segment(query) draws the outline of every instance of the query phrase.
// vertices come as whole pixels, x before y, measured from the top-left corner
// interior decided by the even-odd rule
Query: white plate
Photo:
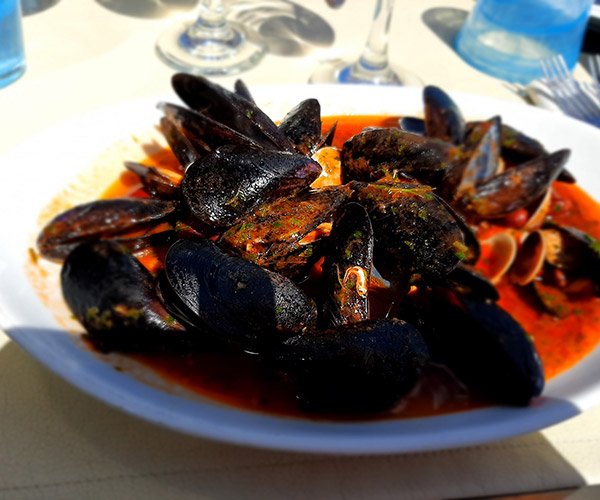
[[[133,132],[147,130],[157,123],[160,115],[155,106],[157,98],[122,104],[85,115],[58,125],[21,144],[2,158],[3,180],[0,184],[0,206],[4,215],[0,249],[0,326],[20,345],[50,369],[84,391],[128,413],[185,433],[232,442],[270,448],[329,453],[379,453],[419,451],[469,445],[510,437],[538,430],[576,415],[598,402],[600,394],[600,353],[598,349],[574,368],[548,383],[543,395],[527,408],[494,407],[438,417],[374,422],[331,423],[271,416],[232,408],[172,388],[162,390],[116,370],[98,355],[83,347],[77,337],[64,329],[64,311],[45,302],[36,294],[25,270],[29,257],[28,251],[39,228],[39,215],[50,200],[109,147],[119,140],[128,139]],[[588,192],[600,200],[600,177],[597,171],[597,159],[600,155],[600,134],[598,130],[564,116],[528,106],[471,95],[452,94],[468,118],[486,118],[501,113],[504,121],[540,139],[551,151],[570,146],[573,152],[569,167]],[[258,103],[276,120],[302,99],[315,96],[321,102],[324,114],[420,114],[422,109],[421,89],[404,88],[369,88],[318,86],[263,87],[251,89]],[[107,185],[115,177],[111,173],[94,179],[94,186]]]

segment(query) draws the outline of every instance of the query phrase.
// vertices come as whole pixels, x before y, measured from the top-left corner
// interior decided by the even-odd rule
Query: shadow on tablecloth
[[[84,394],[44,368],[14,343],[9,343],[0,350],[0,433],[2,445],[0,456],[0,495],[3,499],[48,498],[74,499],[87,498],[143,498],[147,500],[170,498],[181,500],[204,498],[261,499],[267,498],[306,499],[396,499],[461,498],[539,489],[582,485],[585,481],[561,454],[539,433],[474,447],[401,455],[375,456],[329,456],[271,451],[232,445],[186,436],[129,416]]]
[[[422,15],[422,19],[426,26],[454,51],[454,40],[468,15],[468,11],[454,8],[445,8],[441,7],[426,10]]]

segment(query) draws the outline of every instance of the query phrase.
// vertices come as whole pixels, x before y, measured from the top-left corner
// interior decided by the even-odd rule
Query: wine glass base
[[[362,68],[356,71],[355,63],[338,59],[321,62],[318,68],[314,71],[309,80],[309,83],[349,83],[383,85],[412,86],[423,86],[423,81],[415,74],[405,69],[392,65],[383,70],[377,70]]]
[[[261,42],[250,37],[242,26],[235,23],[228,23],[228,34],[227,38],[219,37],[212,37],[200,39],[196,39],[188,35],[187,31],[188,25],[175,25],[164,31],[158,39],[156,45],[156,51],[161,60],[177,70],[195,74],[215,76],[222,75],[233,75],[250,69],[259,63],[266,53],[266,45]]]

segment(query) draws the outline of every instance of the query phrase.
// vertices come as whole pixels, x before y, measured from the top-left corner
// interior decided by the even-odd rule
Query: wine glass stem
[[[374,16],[367,42],[362,54],[356,64],[366,68],[372,71],[385,71],[388,67],[388,42],[390,25],[394,6],[394,0],[377,0]]]
[[[193,38],[207,38],[207,34],[211,33],[214,38],[221,39],[226,38],[230,31],[225,18],[225,9],[222,0],[201,0],[200,5],[200,11],[194,23],[189,26],[186,32],[187,36]]]

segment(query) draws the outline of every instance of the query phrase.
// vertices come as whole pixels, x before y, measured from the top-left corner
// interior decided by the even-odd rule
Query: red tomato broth
[[[208,350],[184,355],[175,353],[137,354],[130,355],[162,376],[192,391],[222,403],[240,408],[275,414],[319,419],[352,420],[357,416],[307,413],[302,411],[288,384],[279,376],[261,366],[257,357],[236,352]],[[529,297],[504,277],[497,286],[500,293],[499,304],[515,318],[532,337],[544,365],[546,380],[570,368],[592,351],[600,341],[600,299],[593,297],[577,300],[572,305],[576,313],[561,319],[544,312],[533,304]],[[412,393],[393,410],[375,415],[360,415],[360,419],[414,418],[467,410],[485,406],[489,403],[466,391],[453,377],[442,369],[423,378]],[[557,195],[551,215],[556,222],[577,227],[600,239],[600,205],[577,186],[555,183],[554,189]],[[377,116],[335,116],[323,118],[323,131],[338,122],[333,146],[340,148],[346,140],[368,126],[395,127],[399,117]],[[134,174],[126,171],[105,193],[105,198],[129,195],[144,196]],[[389,294],[377,281],[370,289],[372,309],[383,315],[388,308]],[[179,164],[172,152],[165,150],[146,158],[145,164],[176,170]],[[153,271],[159,265],[161,252],[148,251],[140,256],[143,263]],[[502,230],[513,230],[502,225],[490,224],[477,235],[481,238]]]

